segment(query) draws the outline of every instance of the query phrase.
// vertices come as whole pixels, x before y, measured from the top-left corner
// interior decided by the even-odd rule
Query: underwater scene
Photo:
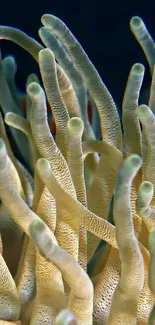
[[[44,14],[41,18],[42,27],[38,31],[40,41],[36,40],[25,32],[14,27],[0,25],[0,42],[6,40],[11,41],[29,53],[38,67],[39,74],[32,73],[28,75],[25,86],[25,92],[18,88],[16,81],[18,65],[13,55],[3,55],[3,46],[1,46],[0,67],[0,242],[0,325],[111,325],[155,325],[155,320],[155,132],[155,43],[143,20],[138,16],[133,16],[129,22],[132,35],[136,40],[145,56],[150,70],[151,80],[148,90],[148,102],[142,102],[140,98],[145,72],[144,64],[136,63],[131,67],[124,92],[121,114],[112,96],[95,67],[78,41],[64,22],[53,14]]]

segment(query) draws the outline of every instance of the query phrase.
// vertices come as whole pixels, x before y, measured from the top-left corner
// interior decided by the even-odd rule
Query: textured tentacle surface
[[[138,105],[144,73],[144,66],[136,62],[132,67],[127,82],[122,107],[122,122],[120,120],[114,100],[82,47],[65,24],[59,18],[45,13],[41,20],[44,26],[39,31],[39,35],[46,48],[18,29],[0,25],[0,39],[10,40],[25,49],[38,63],[43,86],[37,75],[31,74],[27,77],[25,94],[21,96],[15,81],[17,68],[15,59],[11,56],[0,58],[0,107],[3,112],[0,116],[0,325],[54,325],[146,325],[155,323],[155,251],[154,247],[155,241],[155,197],[154,193],[155,179],[155,121],[154,117],[155,107],[155,44],[141,18],[133,17],[130,23],[131,29],[146,55],[150,67],[152,80],[148,105]],[[7,134],[5,123],[13,130]],[[23,140],[23,132],[26,136],[29,144]],[[25,166],[19,160],[24,157]]]

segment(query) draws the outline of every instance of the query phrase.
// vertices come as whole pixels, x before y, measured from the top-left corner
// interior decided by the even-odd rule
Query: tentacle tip
[[[152,124],[154,121],[154,116],[150,108],[146,105],[142,105],[138,106],[136,110],[136,114],[137,114],[141,122],[145,124]]]
[[[51,49],[47,48],[45,48],[39,51],[39,54],[38,58],[39,56],[39,61],[43,59],[45,60],[47,57],[47,59],[51,59],[55,60],[55,58],[54,54]]]
[[[143,189],[145,192],[153,192],[154,188],[153,189],[153,184],[151,182],[147,181],[146,181],[142,183]]]
[[[41,231],[45,230],[46,226],[44,222],[40,219],[39,218],[35,220],[31,223],[31,224],[29,228],[30,234],[30,235],[33,239],[34,236],[34,233],[39,232],[43,232]]]
[[[131,155],[128,159],[130,161],[131,165],[137,168],[141,166],[142,164],[142,159],[139,155],[135,154]]]
[[[48,160],[44,158],[40,158],[37,162],[36,166],[39,171],[47,170],[47,169],[51,168],[50,165],[49,161]]]
[[[42,89],[40,85],[36,82],[32,82],[30,83],[29,83],[27,87],[27,91],[29,96],[33,98],[32,99],[36,96],[38,96],[42,91]]]
[[[70,131],[74,134],[78,134],[83,133],[84,128],[84,124],[82,120],[80,118],[76,117],[73,117],[68,121],[67,126],[68,130],[72,130]]]
[[[143,64],[139,63],[135,63],[132,68],[133,72],[137,75],[143,75],[145,68]]]
[[[146,181],[142,183],[139,188],[137,197],[136,206],[137,213],[140,214],[142,213],[143,214],[142,208],[149,206],[150,203],[152,199],[154,191],[153,184],[150,182]]]
[[[33,221],[30,226],[29,229],[30,236],[32,240],[38,249],[40,253],[46,260],[50,260],[49,256],[52,254],[54,248],[50,230],[49,229],[45,223],[39,218],[38,219]]]
[[[56,17],[50,14],[45,14],[41,17],[41,21],[43,25],[51,25],[52,19],[56,18]]]
[[[146,113],[148,110],[148,106],[146,105],[142,105],[144,104],[140,105],[136,108],[136,112],[138,113],[141,112]]]
[[[10,112],[6,113],[6,114],[4,119],[6,124],[9,125],[10,125],[11,122],[11,125],[14,120],[14,116],[15,114],[11,112]]]
[[[130,21],[130,26],[134,28],[135,30],[135,28],[139,28],[143,23],[143,19],[142,21],[141,17],[137,16],[133,16]]]
[[[41,38],[42,34],[43,33],[45,32],[43,31],[47,29],[43,26],[41,27],[40,27],[38,31],[38,34]]]
[[[72,312],[68,309],[63,309],[65,310],[60,311],[56,318],[55,323],[55,325],[78,325],[78,322],[76,318]]]

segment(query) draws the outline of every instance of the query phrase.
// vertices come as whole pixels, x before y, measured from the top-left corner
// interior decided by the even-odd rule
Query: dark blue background
[[[80,42],[95,65],[119,106],[120,107],[126,81],[131,65],[137,62],[142,62],[147,66],[144,56],[142,52],[130,31],[129,26],[129,20],[134,15],[140,15],[144,20],[153,37],[155,37],[155,6],[154,1],[143,1],[129,0],[119,1],[115,0],[109,1],[95,0],[97,1],[74,0],[64,1],[60,0],[50,1],[45,0],[41,1],[16,1],[4,1],[0,11],[0,24],[13,26],[21,29],[33,37],[37,38],[37,31],[41,24],[40,19],[41,15],[45,13],[51,13],[61,18],[68,26]],[[17,46],[10,42],[6,41],[1,41],[0,45],[4,54],[11,54],[15,55],[18,64],[17,83],[20,88],[24,90],[26,77],[29,73],[37,71],[37,66],[32,58]],[[147,67],[145,77],[144,88],[147,87],[150,81],[149,71]]]

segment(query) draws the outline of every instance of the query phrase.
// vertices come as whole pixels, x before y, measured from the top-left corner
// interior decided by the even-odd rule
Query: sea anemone
[[[155,52],[155,45],[142,20],[138,17],[132,17],[130,24],[131,30],[140,44],[149,62],[152,80],[148,105],[138,105],[139,97],[144,75],[144,66],[138,62],[132,66],[128,79],[122,106],[122,125],[114,101],[95,68],[78,42],[64,23],[55,16],[45,14],[42,18],[43,27],[39,30],[39,35],[45,47],[18,29],[0,26],[0,39],[11,40],[29,52],[38,63],[41,77],[41,82],[35,74],[29,75],[26,84],[26,109],[24,117],[15,82],[16,64],[14,58],[10,56],[0,60],[0,105],[3,113],[0,122],[0,259],[0,325],[19,324],[41,325],[46,324],[116,325],[155,324],[155,206],[154,186],[155,182],[155,116],[155,72],[154,68]],[[50,108],[55,125],[56,135],[51,134],[51,118],[48,114]],[[17,158],[17,151],[22,156],[23,165]],[[88,100],[92,113],[92,119],[88,113]],[[6,131],[4,120],[8,127]]]

